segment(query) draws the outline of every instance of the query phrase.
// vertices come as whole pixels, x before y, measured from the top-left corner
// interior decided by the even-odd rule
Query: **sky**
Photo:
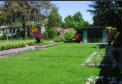
[[[86,11],[92,8],[89,7],[89,3],[90,4],[94,3],[91,1],[52,1],[52,3],[56,4],[56,5],[59,9],[59,13],[62,17],[63,21],[65,17],[69,15],[73,15],[75,13],[79,11],[81,12],[84,20],[87,21],[92,24],[93,22],[92,18],[93,16],[90,12]]]

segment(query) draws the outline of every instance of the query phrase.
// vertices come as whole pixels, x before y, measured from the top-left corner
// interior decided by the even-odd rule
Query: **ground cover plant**
[[[0,84],[86,84],[87,81],[90,76],[98,76],[100,71],[100,69],[98,68],[92,68],[80,65],[83,64],[90,55],[91,54],[96,51],[100,51],[98,50],[100,49],[94,48],[92,48],[98,46],[94,44],[93,45],[89,44],[85,44],[81,45],[76,43],[65,43],[57,46],[50,47],[43,50],[30,52],[14,57],[2,58],[0,60]]]

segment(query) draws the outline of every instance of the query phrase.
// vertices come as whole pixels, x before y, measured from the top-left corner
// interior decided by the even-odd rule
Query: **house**
[[[0,26],[0,36],[2,36],[5,32],[6,34],[6,36],[9,37],[14,37],[16,35],[17,29],[11,28],[8,27],[10,26]]]
[[[22,29],[22,27],[18,28],[19,29],[8,26],[0,26],[0,36],[2,36],[5,32],[6,34],[6,36],[9,37],[15,37],[17,33],[17,31]],[[45,25],[43,23],[41,26],[41,33],[43,34],[45,31]]]
[[[78,30],[77,31],[77,35],[80,34],[80,39],[79,37],[80,41],[82,41],[84,43],[107,43],[108,41],[108,33],[106,29],[105,28],[105,27],[100,26],[98,27],[93,27],[81,28]]]

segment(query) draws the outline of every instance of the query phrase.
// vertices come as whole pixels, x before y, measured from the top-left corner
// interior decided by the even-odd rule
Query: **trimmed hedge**
[[[16,48],[25,47],[27,45],[34,45],[36,43],[34,42],[21,42],[17,43],[9,43],[4,45],[0,45],[0,50],[4,50]]]

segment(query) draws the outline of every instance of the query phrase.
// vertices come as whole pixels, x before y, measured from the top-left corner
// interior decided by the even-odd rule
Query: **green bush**
[[[6,34],[5,31],[1,37],[2,39],[6,39]]]
[[[74,37],[76,33],[76,31],[72,28],[71,28],[68,30],[69,31],[64,34],[64,41],[67,42],[72,42],[72,40]]]
[[[55,38],[57,36],[58,32],[55,27],[51,27],[53,28],[48,29],[48,37],[51,38]]]
[[[46,30],[44,33],[45,40],[46,39],[50,38],[48,36],[48,32]]]
[[[58,36],[53,39],[55,43],[56,42],[63,42],[63,37],[62,36]]]

